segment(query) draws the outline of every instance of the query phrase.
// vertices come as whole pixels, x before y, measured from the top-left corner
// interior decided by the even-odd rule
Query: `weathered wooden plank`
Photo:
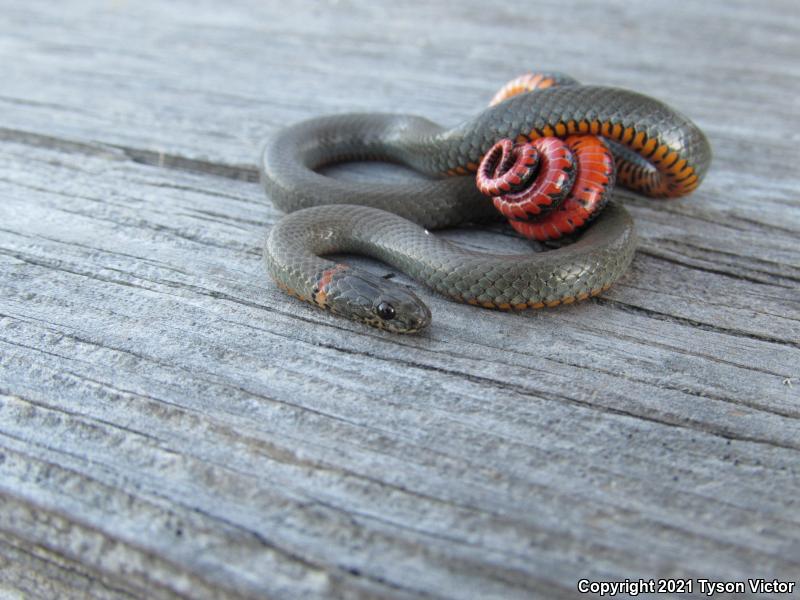
[[[104,581],[94,572],[90,573],[79,564],[67,561],[61,556],[47,551],[40,547],[32,548],[24,548],[17,545],[17,540],[7,539],[4,534],[4,539],[0,540],[0,597],[15,600],[26,598],[65,598],[71,600],[117,598],[133,598],[126,591],[114,586],[113,582]]]
[[[0,52],[0,494],[0,585],[32,596],[115,597],[573,597],[577,579],[674,576],[796,578],[800,557],[798,429],[800,406],[800,253],[796,171],[786,167],[796,158],[797,20],[791,4],[699,3],[676,12],[672,4],[543,5],[527,18],[507,7],[465,2],[456,11],[433,5],[227,3],[108,5],[76,1],[53,7],[5,5]],[[265,230],[280,217],[252,182],[259,140],[285,122],[321,113],[351,110],[401,110],[452,123],[479,108],[502,79],[530,66],[564,69],[585,80],[625,85],[665,98],[690,114],[710,133],[717,160],[700,193],[679,202],[657,203],[623,195],[639,226],[641,245],[629,275],[600,299],[553,311],[520,315],[489,312],[451,303],[420,290],[434,311],[434,327],[421,337],[397,338],[328,316],[281,294],[264,275],[258,250]],[[445,236],[479,248],[525,248],[503,232],[457,231]],[[398,176],[398,171],[370,166],[333,169],[343,177]],[[567,32],[576,22],[592,24],[578,37]],[[386,267],[356,259],[379,273]]]
[[[264,230],[278,215],[264,204],[257,186],[187,174],[154,171],[98,149],[98,157],[7,144],[3,146],[3,352],[3,427],[12,497],[45,499],[69,514],[82,514],[98,527],[126,503],[124,527],[139,545],[145,536],[131,521],[159,522],[151,551],[206,572],[175,549],[175,522],[199,522],[180,526],[192,554],[201,535],[231,536],[241,546],[250,534],[292,551],[321,571],[354,569],[366,578],[379,551],[417,567],[384,564],[379,583],[411,593],[456,594],[478,589],[503,595],[566,591],[591,523],[600,522],[597,577],[653,572],[668,555],[691,555],[697,577],[710,570],[732,576],[754,562],[789,573],[799,527],[786,494],[763,497],[764,488],[791,489],[797,484],[797,393],[782,381],[786,364],[796,364],[799,350],[791,344],[740,337],[620,307],[651,292],[627,283],[651,277],[653,269],[627,277],[613,299],[556,312],[475,319],[474,309],[431,297],[438,321],[429,335],[400,341],[330,317],[283,296],[264,278],[257,249]],[[215,543],[214,570],[230,569],[232,542]],[[86,514],[82,494],[100,485],[92,497],[112,497]],[[770,523],[775,531],[752,540],[755,523]],[[281,591],[260,580],[248,592]],[[548,547],[548,555],[531,560],[536,544]],[[32,177],[44,178],[49,189],[36,192]],[[404,589],[410,568],[420,588]],[[143,585],[165,582],[148,570]],[[79,488],[65,508],[64,487]],[[710,273],[699,285],[730,277]],[[462,236],[484,246],[488,236]],[[280,574],[273,557],[260,558]],[[637,556],[643,543],[655,554]],[[556,578],[557,588],[538,587]]]

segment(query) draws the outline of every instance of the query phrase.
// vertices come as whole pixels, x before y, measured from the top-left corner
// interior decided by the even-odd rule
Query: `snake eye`
[[[379,317],[384,320],[392,320],[395,316],[395,310],[393,306],[387,302],[383,301],[376,307],[376,311]]]

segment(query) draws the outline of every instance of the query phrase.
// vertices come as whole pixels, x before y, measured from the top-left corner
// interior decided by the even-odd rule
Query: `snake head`
[[[348,269],[337,275],[328,287],[326,297],[326,307],[332,312],[377,328],[396,333],[415,333],[429,325],[431,318],[430,310],[415,294],[403,286],[369,274]]]

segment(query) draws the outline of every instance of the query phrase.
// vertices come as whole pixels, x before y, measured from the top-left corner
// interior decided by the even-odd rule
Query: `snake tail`
[[[564,141],[552,137],[516,144],[507,139],[501,140],[484,156],[478,168],[476,183],[479,191],[493,199],[494,207],[508,219],[512,227],[524,237],[540,241],[553,240],[572,233],[591,222],[604,207],[611,195],[615,179],[615,163],[612,154],[601,138],[594,136],[569,136]]]

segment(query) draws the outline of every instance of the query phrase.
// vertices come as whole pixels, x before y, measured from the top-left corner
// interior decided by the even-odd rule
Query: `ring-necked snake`
[[[563,74],[526,75],[507,84],[480,115],[450,130],[421,117],[389,114],[350,114],[316,118],[285,128],[266,142],[260,170],[265,189],[277,207],[291,213],[272,228],[265,242],[264,255],[268,270],[279,286],[289,293],[339,315],[394,332],[408,333],[423,329],[432,318],[426,305],[404,286],[320,257],[333,253],[364,254],[386,262],[446,296],[462,302],[498,309],[536,308],[581,300],[606,290],[627,268],[636,249],[633,222],[622,206],[608,201],[614,180],[628,188],[653,197],[673,197],[689,193],[700,183],[710,164],[711,150],[703,133],[689,119],[655,99],[624,89],[581,85]],[[545,252],[511,256],[477,253],[436,238],[427,230],[497,218],[497,207],[518,231],[530,238],[546,239],[568,234],[594,221],[575,243]],[[351,160],[382,160],[402,163],[432,178],[400,184],[342,181],[315,172],[324,165]]]

